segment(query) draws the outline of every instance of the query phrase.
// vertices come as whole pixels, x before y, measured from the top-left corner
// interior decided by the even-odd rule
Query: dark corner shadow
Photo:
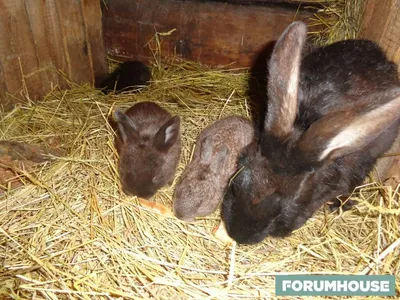
[[[263,126],[267,105],[267,97],[268,67],[268,63],[272,53],[274,45],[277,42],[273,41],[266,44],[255,57],[255,58],[250,69],[250,76],[248,84],[248,94],[250,101],[250,108],[252,116],[256,126],[260,130]]]

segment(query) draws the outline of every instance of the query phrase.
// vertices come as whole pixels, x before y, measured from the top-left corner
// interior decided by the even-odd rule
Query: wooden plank
[[[0,60],[0,91],[6,91],[7,89],[4,72],[4,68],[1,63],[1,58]],[[6,100],[4,96],[0,94],[0,107],[3,106],[8,106],[11,104],[6,103]],[[1,26],[1,21],[0,23],[0,28]]]
[[[379,44],[386,52],[389,58],[400,65],[400,4],[400,0],[368,0],[365,8],[362,25],[359,37],[373,40]],[[399,67],[399,74],[400,72],[400,66]]]
[[[63,43],[62,34],[56,3],[55,1],[45,1],[44,5],[43,24],[43,32],[46,37],[46,41],[41,41],[46,44],[49,55],[49,63],[57,70],[59,70],[66,74],[67,74],[67,63],[66,56],[62,54],[64,54],[66,50]],[[67,83],[60,77],[58,77],[58,84],[62,88],[67,88]]]
[[[105,51],[102,44],[101,17],[100,5],[98,0],[76,0],[72,1],[38,0],[34,1],[16,0],[0,0],[0,100],[2,105],[6,105],[5,101],[23,101],[20,92],[24,86],[32,101],[40,99],[56,85],[66,89],[68,85],[63,76],[56,73],[56,69],[66,74],[73,80],[79,83],[87,82],[92,83],[97,75],[103,75],[107,71]],[[15,95],[21,99],[5,97],[7,93]]]
[[[61,30],[64,52],[67,64],[67,75],[78,83],[82,83],[86,82],[92,78],[91,69],[85,31],[85,26],[82,15],[80,1],[75,1],[72,3],[68,1],[56,1],[56,5],[58,14],[59,24]]]
[[[56,40],[54,32],[49,32],[48,28],[52,28],[52,26],[47,27],[49,18],[46,14],[48,11],[45,1],[37,1],[35,2],[25,1],[26,9],[28,14],[30,27],[32,34],[35,47],[36,56],[38,63],[38,67],[35,71],[32,76],[36,75],[36,78],[40,79],[43,90],[41,94],[37,94],[38,97],[41,97],[54,86],[59,85],[59,77],[54,69],[53,59],[55,58],[55,54],[53,44]]]
[[[249,5],[238,6],[238,5],[209,1],[205,2],[194,1],[156,0],[151,1],[143,0],[109,0],[103,12],[104,41],[108,55],[119,58],[141,60],[145,62],[152,58],[152,54],[145,44],[153,38],[156,32],[167,32],[173,29],[177,30],[168,36],[163,36],[162,53],[166,56],[172,56],[175,52],[183,58],[211,65],[225,65],[233,63],[232,67],[249,67],[257,54],[266,44],[277,39],[289,23],[295,20],[305,20],[312,16],[310,12],[301,11],[280,7]]]
[[[85,26],[85,33],[88,47],[88,51],[89,61],[92,72],[92,83],[101,82],[108,73],[108,67],[106,61],[106,54],[103,41],[102,23],[101,20],[102,16],[101,12],[100,1],[96,0],[82,0],[81,4],[82,14]]]
[[[384,50],[390,59],[399,65],[399,76],[400,74],[400,0],[367,0],[364,12],[362,25],[359,37],[369,39],[378,43]],[[394,187],[400,183],[400,155],[398,155],[379,159],[376,168],[376,173],[381,180],[385,180],[391,178],[390,184]],[[400,153],[400,132],[392,148],[387,153],[389,154]]]
[[[19,66],[19,59],[27,53],[20,47],[21,39],[19,32],[22,22],[18,21],[20,15],[23,15],[24,7],[20,1],[5,1],[0,4],[0,34],[1,38],[0,49],[0,64],[1,64],[4,81],[6,87],[6,91],[11,94],[17,93],[21,88],[22,77],[21,70]],[[26,48],[28,51],[27,56],[32,55],[32,51],[29,51],[29,40]],[[23,35],[27,35],[26,29]],[[22,49],[24,53],[20,53]]]
[[[7,58],[11,55],[10,46],[10,38],[7,32],[8,24],[8,19],[5,8],[4,4],[0,2],[0,36],[2,39],[0,42],[0,96],[1,106],[9,107],[13,104],[5,101],[7,100],[5,96],[8,90],[7,81],[6,83],[7,75],[6,68],[9,64],[7,62]],[[14,76],[9,83],[9,85],[15,82],[17,76]]]

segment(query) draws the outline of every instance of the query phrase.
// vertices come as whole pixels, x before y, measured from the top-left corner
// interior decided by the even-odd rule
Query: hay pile
[[[357,191],[353,198],[361,202],[352,211],[329,214],[325,208],[290,237],[283,239],[268,238],[263,243],[253,246],[225,246],[212,235],[212,231],[219,221],[219,213],[192,223],[184,223],[172,217],[163,216],[141,206],[135,197],[128,197],[122,193],[116,169],[116,154],[113,143],[113,132],[106,120],[115,107],[126,108],[139,101],[152,100],[182,118],[183,151],[177,178],[189,160],[196,137],[201,129],[221,117],[232,114],[249,115],[247,88],[248,74],[244,71],[231,71],[213,70],[189,63],[177,63],[165,68],[158,65],[153,68],[154,83],[135,94],[103,95],[91,87],[73,85],[70,91],[52,91],[41,103],[20,105],[10,112],[1,112],[0,130],[1,138],[49,147],[59,146],[66,154],[39,165],[33,169],[13,168],[25,185],[0,195],[0,295],[10,295],[15,298],[55,299],[60,298],[87,299],[98,298],[119,299],[171,299],[202,298],[207,299],[248,298],[264,298],[274,295],[274,275],[283,273],[366,274],[397,274],[397,291],[400,292],[400,211],[399,188],[392,190],[377,183],[369,183]],[[166,187],[155,196],[154,201],[171,208],[172,187]]]
[[[316,10],[313,18],[310,18],[309,23],[310,30],[309,35],[316,44],[321,45],[330,44],[337,41],[357,38],[357,35],[361,27],[362,19],[362,14],[365,6],[366,0],[314,0],[315,5],[311,7]]]

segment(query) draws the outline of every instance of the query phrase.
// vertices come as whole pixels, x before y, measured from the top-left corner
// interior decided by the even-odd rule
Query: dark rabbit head
[[[141,62],[137,61],[126,61],[121,64],[99,84],[104,94],[114,91],[118,93],[123,91],[134,90],[141,86],[148,85],[151,78],[151,73],[149,69],[146,65]]]
[[[351,73],[341,71],[341,65],[328,69],[331,76],[324,74],[312,74],[313,70],[301,69],[302,53],[306,38],[306,27],[303,23],[294,22],[286,29],[275,46],[269,65],[268,94],[268,107],[262,136],[259,144],[253,143],[243,152],[239,162],[240,171],[232,180],[225,195],[222,207],[222,215],[228,234],[239,243],[255,244],[261,241],[267,236],[286,236],[304,224],[322,204],[342,194],[348,195],[357,185],[361,184],[366,175],[372,168],[377,158],[388,149],[397,135],[400,119],[400,87],[392,73],[387,75],[387,82],[378,87],[371,81],[370,90],[366,89],[364,72],[359,70],[351,56],[347,68],[355,67],[350,78],[344,78]],[[391,64],[382,55],[382,60],[372,64],[366,58],[363,63],[376,70]],[[325,82],[306,81],[314,77],[327,77]],[[312,61],[318,54],[311,54],[308,60]],[[371,51],[380,51],[378,47],[373,46]],[[355,41],[354,45],[358,47],[359,43]],[[335,61],[331,62],[327,64],[335,65]],[[358,82],[351,81],[357,77]],[[344,55],[340,52],[337,57]]]
[[[128,194],[146,198],[153,196],[159,188],[171,183],[180,157],[180,119],[178,116],[172,117],[170,114],[154,103],[143,102],[131,107],[126,113],[116,110],[114,117],[118,127],[116,139],[116,147],[119,154],[119,174],[123,189]]]

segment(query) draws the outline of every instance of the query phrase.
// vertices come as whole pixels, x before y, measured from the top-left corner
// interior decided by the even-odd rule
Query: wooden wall
[[[62,77],[53,70],[60,70],[73,80],[80,83],[88,82],[94,83],[96,77],[103,77],[107,71],[106,58],[102,37],[101,12],[99,0],[77,0],[69,1],[47,0],[0,0],[0,99],[3,105],[8,101],[15,102],[20,100],[16,98],[5,97],[6,93],[19,96],[24,81],[26,85],[26,90],[32,100],[41,99],[55,84],[65,89],[66,83]]]
[[[362,26],[359,37],[373,40],[379,44],[385,51],[390,59],[398,64],[399,76],[400,78],[400,0],[367,0],[364,13]],[[400,183],[400,133],[393,147],[388,152],[389,155],[397,154],[398,155],[386,157],[379,159],[376,170],[376,174],[383,180],[390,177],[391,183],[394,187]]]
[[[367,0],[363,18],[362,27],[360,33],[360,38],[367,38],[376,41],[386,52],[389,58],[399,65],[399,74],[400,72],[400,0]]]
[[[103,11],[103,25],[105,46],[108,55],[123,60],[129,59],[140,60],[144,62],[152,58],[152,54],[145,44],[153,38],[156,32],[164,33],[176,29],[173,33],[167,36],[163,36],[162,53],[166,56],[178,55],[186,59],[210,65],[225,65],[233,63],[232,67],[249,67],[259,51],[270,42],[275,41],[288,24],[295,20],[305,20],[311,16],[311,12],[302,10],[297,11],[298,5],[294,4],[287,8],[283,6],[242,5],[211,1],[147,0],[109,0]]]

